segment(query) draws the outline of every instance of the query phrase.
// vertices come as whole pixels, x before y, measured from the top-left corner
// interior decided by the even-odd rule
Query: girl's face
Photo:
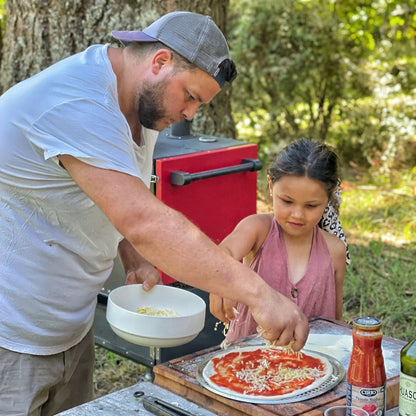
[[[299,236],[312,230],[314,226],[318,224],[322,216],[324,210],[328,203],[329,199],[324,185],[319,181],[311,179],[306,176],[302,177],[291,175],[285,175],[273,184],[268,176],[269,187],[273,200],[274,215],[277,221],[284,231],[290,235]]]

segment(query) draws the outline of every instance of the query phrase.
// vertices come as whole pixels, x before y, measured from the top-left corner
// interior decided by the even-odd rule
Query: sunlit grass
[[[408,339],[414,336],[416,332],[416,302],[415,279],[416,257],[415,250],[408,247],[401,247],[372,240],[368,243],[355,243],[350,245],[351,263],[347,268],[344,289],[344,318],[348,321],[360,315],[372,315],[382,320],[385,334],[398,338]]]
[[[415,245],[416,241],[416,204],[415,195],[412,196],[395,189],[386,190],[386,189],[373,186],[358,186],[343,192],[342,217],[344,227],[349,230],[350,237],[368,241],[372,239],[380,240],[389,243],[399,245],[406,244]]]
[[[127,358],[119,356],[111,351],[107,350],[100,346],[96,345],[95,350],[94,386],[94,392],[95,398],[117,391],[128,386],[133,385],[142,380],[146,372],[146,367]]]
[[[416,196],[413,170],[389,181],[379,178],[371,183],[344,182],[343,198],[341,210],[341,220],[350,246],[351,264],[347,269],[344,287],[344,319],[349,320],[359,315],[371,315],[382,319],[385,334],[406,340],[416,335]]]

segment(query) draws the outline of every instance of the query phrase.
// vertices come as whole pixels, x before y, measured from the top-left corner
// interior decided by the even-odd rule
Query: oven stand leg
[[[148,367],[146,367],[146,371],[142,378],[143,381],[152,382],[153,382],[154,378],[154,374],[153,373],[152,368]]]
[[[156,365],[160,363],[160,347],[156,347],[153,346],[149,347],[150,355],[150,356],[153,360],[153,364]]]

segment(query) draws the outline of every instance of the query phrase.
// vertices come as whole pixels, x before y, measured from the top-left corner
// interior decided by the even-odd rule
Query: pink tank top
[[[326,242],[318,226],[315,226],[309,262],[304,276],[294,285],[290,283],[287,264],[287,255],[282,230],[274,218],[270,230],[263,244],[258,251],[250,267],[255,271],[273,288],[290,299],[300,307],[308,318],[318,316],[335,319],[336,303],[334,267]],[[239,313],[236,318],[230,323],[230,327],[226,337],[227,341],[232,341],[256,333],[257,324],[252,317],[246,305],[238,304],[237,309]],[[280,313],[276,309],[276,314]]]

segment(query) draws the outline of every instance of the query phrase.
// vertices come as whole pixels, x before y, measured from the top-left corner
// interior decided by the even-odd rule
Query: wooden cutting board
[[[208,356],[217,351],[221,351],[219,347],[213,347],[160,364],[153,368],[155,378],[154,383],[209,410],[220,415],[235,416],[249,415],[254,416],[286,416],[307,415],[314,416],[323,415],[323,411],[331,405],[340,404],[345,404],[346,389],[347,385],[345,379],[330,391],[314,398],[300,402],[287,404],[270,404],[266,405],[246,403],[226,398],[209,391],[199,384],[196,378],[196,373],[199,365],[206,360]],[[317,318],[310,321],[310,335],[311,343],[306,345],[309,349],[318,348],[315,344],[321,342],[320,351],[336,357],[343,365],[347,369],[352,346],[352,327],[342,322]],[[389,409],[398,405],[398,395],[400,364],[400,351],[405,342],[388,337],[383,337],[383,349],[387,378],[386,408]],[[254,337],[249,337],[239,341],[237,345],[244,346]]]

